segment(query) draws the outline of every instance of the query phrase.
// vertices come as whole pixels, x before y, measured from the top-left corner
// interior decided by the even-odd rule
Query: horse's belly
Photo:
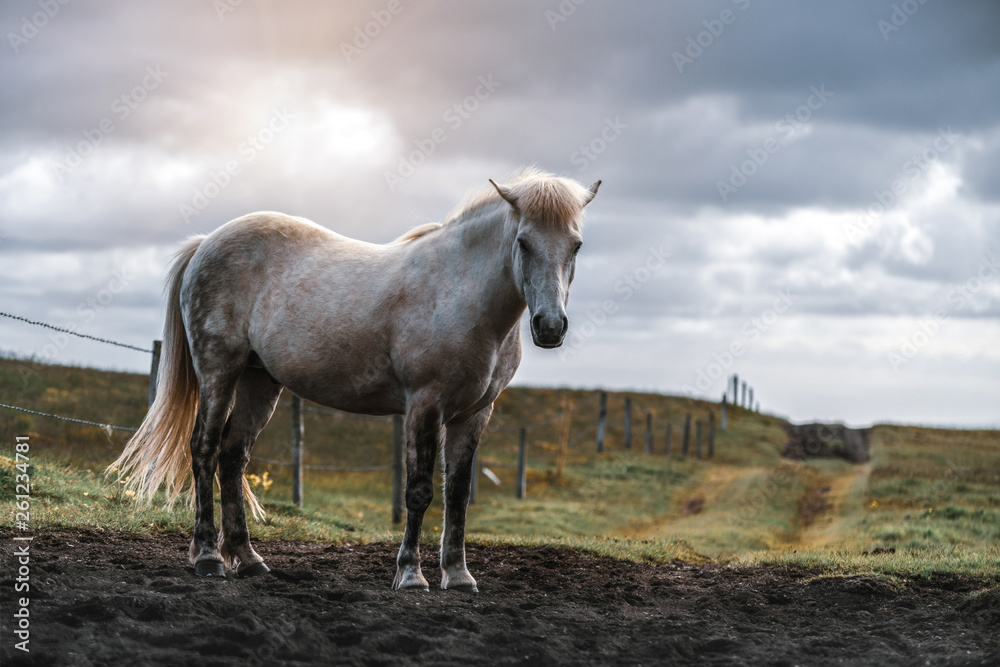
[[[401,414],[405,413],[405,398],[399,397],[392,391],[381,391],[357,393],[353,392],[338,392],[326,390],[307,397],[308,399],[320,404],[343,411],[373,415]]]
[[[317,375],[306,378],[299,377],[291,378],[287,382],[279,380],[290,390],[301,397],[332,408],[352,412],[367,414],[402,414],[405,410],[405,393],[387,378],[369,379],[353,374],[330,373]]]

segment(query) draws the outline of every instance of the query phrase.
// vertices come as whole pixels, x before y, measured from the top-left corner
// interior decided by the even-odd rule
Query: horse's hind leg
[[[492,411],[492,405],[463,422],[455,422],[447,424],[444,451],[445,467],[444,506],[444,522],[441,541],[440,564],[442,572],[441,588],[461,590],[468,592],[478,592],[476,581],[467,569],[465,555],[465,524],[473,471],[473,462],[480,438]]]
[[[256,438],[272,416],[282,387],[274,382],[268,373],[262,369],[246,368],[237,386],[234,406],[226,426],[219,461],[219,479],[221,492],[223,539],[221,553],[227,564],[241,576],[251,576],[268,573],[268,569],[263,560],[251,546],[244,508],[243,477]]]
[[[222,371],[210,376],[203,375],[199,377],[200,390],[198,416],[191,441],[192,461],[196,501],[196,513],[195,528],[190,550],[190,556],[197,575],[221,577],[225,576],[223,559],[219,550],[218,537],[214,520],[214,477],[218,464],[221,441],[234,391],[239,377],[238,371]]]
[[[425,402],[414,396],[408,406],[405,424],[407,453],[406,459],[407,471],[405,498],[407,514],[403,540],[397,558],[397,571],[392,588],[398,590],[412,589],[429,590],[429,585],[420,569],[419,540],[424,514],[433,497],[433,475],[437,452],[441,439],[442,426],[440,410],[430,401]]]

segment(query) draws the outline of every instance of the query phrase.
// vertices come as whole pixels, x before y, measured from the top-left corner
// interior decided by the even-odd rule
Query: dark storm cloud
[[[814,134],[782,150],[731,203],[730,207],[793,206],[807,202],[856,207],[903,159],[905,139],[953,126],[966,134],[993,126],[1000,96],[1000,70],[995,65],[998,47],[990,29],[1000,18],[1000,9],[990,3],[969,3],[959,12],[942,3],[924,5],[886,40],[877,25],[892,18],[892,2],[773,8],[760,3],[722,1],[681,7],[659,3],[620,5],[585,3],[557,23],[546,12],[559,12],[559,3],[510,5],[404,3],[402,11],[348,61],[342,51],[384,6],[376,2],[347,11],[320,3],[299,4],[290,9],[266,3],[243,3],[220,18],[205,4],[176,5],[140,4],[67,7],[3,65],[3,141],[19,146],[72,141],[109,114],[112,103],[140,82],[150,64],[170,73],[144,112],[117,124],[115,139],[195,155],[221,150],[238,138],[212,114],[198,113],[199,106],[218,111],[217,99],[229,82],[255,76],[265,80],[297,72],[334,99],[383,109],[406,142],[422,138],[451,106],[471,94],[479,76],[492,74],[502,85],[500,98],[476,116],[477,131],[451,137],[441,156],[482,155],[516,164],[531,160],[573,174],[582,163],[577,149],[597,137],[607,118],[629,127],[603,161],[607,171],[632,171],[623,194],[714,203],[718,184],[767,136],[784,137],[779,122],[805,104],[813,86],[826,86],[834,95],[806,123]],[[657,122],[658,115],[695,100],[718,106],[731,99],[730,114],[708,119],[688,115]],[[2,23],[14,27],[33,4],[7,4]],[[698,53],[688,44],[719,24],[724,30]],[[760,127],[759,137],[743,137],[736,131],[745,124]],[[678,73],[677,54],[699,53]],[[677,142],[676,135],[700,134],[700,141]],[[731,12],[732,24],[720,23],[722,12]]]
[[[384,110],[403,140],[403,154],[438,125],[449,108],[470,95],[482,75],[501,82],[497,98],[475,114],[476,131],[457,132],[439,149],[438,160],[475,156],[514,165],[532,161],[573,176],[617,180],[620,197],[766,211],[807,204],[846,208],[866,206],[875,190],[893,179],[910,151],[945,125],[968,133],[991,127],[1000,92],[1000,68],[995,67],[998,46],[989,28],[1000,15],[992,3],[969,3],[958,12],[941,3],[924,4],[896,30],[885,34],[878,21],[893,22],[893,3],[770,7],[760,3],[723,1],[693,5],[572,3],[504,5],[407,3],[375,37],[358,36],[386,8],[378,1],[348,9],[310,2],[290,8],[247,1],[222,14],[202,3],[67,6],[2,65],[2,142],[14,150],[48,145],[65,149],[109,115],[117,124],[107,142],[205,160],[239,142],[238,130],[215,116],[227,108],[218,101],[232,82],[254,77],[267,81],[296,73],[331,98]],[[112,106],[143,80],[149,66],[168,73],[142,110],[121,121],[113,116]],[[770,138],[782,146],[735,194],[723,201],[718,188]],[[610,122],[623,129],[599,156],[587,150]],[[34,4],[7,4],[0,23],[14,29]],[[814,90],[832,91],[819,107],[795,116],[812,99]],[[803,129],[808,135],[791,140],[791,129]],[[973,184],[989,182],[978,169]]]

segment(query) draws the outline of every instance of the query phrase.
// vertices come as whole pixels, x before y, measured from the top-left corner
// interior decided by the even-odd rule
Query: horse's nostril
[[[565,315],[547,316],[541,312],[532,316],[531,321],[532,332],[541,339],[550,340],[561,339],[566,333],[568,329],[568,319]]]

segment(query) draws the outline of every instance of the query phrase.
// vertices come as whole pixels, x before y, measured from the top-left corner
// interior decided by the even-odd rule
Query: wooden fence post
[[[672,424],[668,423],[666,427],[666,457],[669,457],[671,453],[672,427]]]
[[[405,450],[404,421],[402,415],[393,415],[392,450],[392,524],[399,524],[403,521],[404,498],[404,454]]]
[[[632,401],[631,397],[626,396],[624,400],[625,405],[624,426],[624,442],[625,450],[631,450],[632,438]]]
[[[732,395],[732,403],[735,408],[739,405],[739,384],[738,375],[735,373],[732,377],[733,382]]]
[[[653,416],[651,412],[646,412],[645,437],[645,454],[652,454],[653,448],[653,432],[652,428]]]
[[[750,411],[753,411],[754,403],[754,390],[751,386],[748,389],[748,407]]]
[[[299,507],[303,507],[303,444],[304,428],[300,397],[293,393],[292,398],[292,450],[291,454],[292,462],[292,502]]]
[[[602,391],[600,394],[596,444],[596,452],[601,454],[604,450],[607,414],[607,393]]]
[[[703,421],[699,419],[696,422],[696,455],[699,460],[703,459],[702,458],[702,427]]]
[[[526,495],[526,431],[525,427],[520,427],[518,434],[518,464],[516,486],[516,497],[519,499],[524,499]]]
[[[745,409],[747,408],[747,384],[744,380],[741,385],[742,392],[740,405]]]
[[[690,437],[691,415],[690,413],[686,413],[684,421],[682,447],[682,456],[687,456],[689,451]]]
[[[475,504],[477,495],[478,487],[479,464],[478,463],[478,449],[473,458],[470,485],[470,489],[469,504]]]
[[[709,416],[708,449],[708,458],[714,458],[715,417],[714,411],[710,411]]]
[[[726,431],[727,427],[727,395],[728,394],[724,393],[722,398],[721,407],[721,416],[720,423],[721,431]]]
[[[556,478],[560,479],[564,468],[568,445],[570,423],[572,407],[569,396],[565,396],[563,400],[563,413],[559,444],[558,447],[556,465]]]
[[[148,405],[152,406],[156,396],[156,389],[158,377],[158,370],[160,362],[162,341],[158,340],[153,340],[152,353],[151,368],[149,376],[148,399]]]

